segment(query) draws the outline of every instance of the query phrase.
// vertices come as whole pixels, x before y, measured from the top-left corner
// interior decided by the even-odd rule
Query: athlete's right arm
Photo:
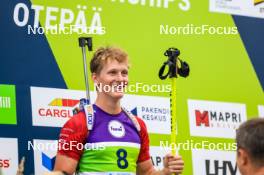
[[[80,144],[84,146],[88,132],[87,129],[85,116],[83,112],[80,112],[72,118],[66,122],[66,123],[61,130],[61,132],[59,138],[59,147],[58,152],[56,158],[54,169],[56,171],[63,171],[69,174],[73,174],[76,170],[79,160],[83,152],[83,147],[80,147]]]

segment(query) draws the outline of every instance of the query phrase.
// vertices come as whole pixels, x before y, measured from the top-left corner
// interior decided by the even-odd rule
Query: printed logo
[[[4,108],[9,109],[11,108],[11,98],[9,97],[1,97],[0,95],[0,108]]]
[[[203,124],[208,127],[209,127],[209,118],[208,111],[204,111],[202,114],[199,110],[195,110],[196,124],[196,126],[201,126],[201,124]]]
[[[15,90],[15,86],[13,85],[0,85],[0,124],[15,124],[17,123],[16,118],[16,103]]]
[[[246,121],[246,108],[244,104],[218,102],[208,101],[192,100],[188,100],[188,107],[189,115],[190,129],[191,135],[196,136],[216,137],[223,138],[235,138],[235,131],[243,121]]]
[[[77,107],[79,106],[80,100],[81,99],[86,96],[85,91],[70,90],[66,89],[47,88],[31,87],[32,112],[32,118],[34,127],[35,126],[43,126],[58,127],[62,127],[69,119],[73,117],[73,110]],[[92,100],[94,99],[95,95],[94,93],[91,93]]]
[[[50,158],[49,156],[42,152],[41,156],[42,158],[42,166],[43,166],[50,171],[52,171],[54,169],[55,161],[56,156],[54,156]]]
[[[33,145],[32,143],[28,143],[28,149],[31,150],[33,149],[34,153],[34,160],[35,174],[44,174],[53,170],[55,163],[56,155],[58,147],[58,142],[55,140],[40,140],[34,139],[33,141]]]
[[[10,159],[1,159],[0,157],[0,168],[9,168],[10,166]]]
[[[264,18],[263,14],[264,12],[264,0],[245,0],[241,1],[229,0],[210,0],[210,11],[213,12],[227,13],[230,14],[248,16],[253,17]]]
[[[215,124],[218,127],[222,127],[224,128],[229,127],[227,128],[234,127],[232,128],[236,129],[237,123],[241,123],[241,114],[239,113],[226,112],[208,111],[195,110],[196,127],[197,126],[202,126],[202,125],[206,127],[214,127]]]
[[[202,175],[200,174],[207,175],[216,175],[220,174],[227,175],[240,175],[238,168],[236,164],[236,152],[227,151],[223,151],[205,150],[194,149],[193,151],[192,149],[192,155],[193,169],[194,175]]]
[[[170,100],[169,98],[159,97],[148,96],[130,95],[125,95],[121,102],[123,107],[124,105],[128,111],[129,110],[130,110],[132,114],[139,117],[143,119],[146,124],[149,133],[170,134],[171,132],[171,126],[170,105]]]
[[[16,174],[17,169],[18,165],[18,148],[17,139],[13,138],[0,138],[0,174],[6,175],[11,174]]]
[[[57,98],[55,99],[52,101],[51,102],[49,105],[52,106],[69,107],[73,107],[77,105],[80,101],[81,100],[67,99],[61,99]]]
[[[108,126],[108,130],[111,135],[117,138],[121,138],[124,137],[125,133],[125,129],[122,123],[116,120],[113,120],[109,122]]]
[[[72,111],[75,106],[76,108],[79,103],[79,100],[69,99],[64,99],[56,98],[49,103],[47,108],[39,108],[38,112],[39,114],[39,116],[48,117],[59,117],[70,118],[73,116],[73,112]],[[57,107],[55,108],[50,108],[52,107]]]
[[[153,121],[166,122],[168,120],[167,116],[170,115],[170,109],[168,108],[161,108],[149,106],[139,106],[135,108],[131,111],[134,115],[137,115],[139,112],[140,111],[142,119],[148,121]]]
[[[151,160],[156,170],[162,170],[163,168],[163,161],[166,154],[168,153],[167,150],[171,150],[169,149],[171,148],[167,147],[162,148],[158,146],[150,146],[150,152]]]
[[[86,116],[87,123],[88,125],[88,129],[92,129],[94,117],[94,113],[96,112],[94,112],[92,104],[86,104],[84,107],[85,112]]]
[[[238,171],[237,165],[232,162],[233,161],[225,160],[222,161],[218,160],[211,160],[207,159],[206,161],[205,159],[206,175],[219,174],[227,174],[228,171],[231,175],[236,175]]]

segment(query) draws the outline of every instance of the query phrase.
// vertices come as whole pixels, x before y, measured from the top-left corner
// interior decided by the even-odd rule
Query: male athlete
[[[184,167],[184,163],[181,157],[177,155],[166,154],[164,161],[164,168],[159,171],[155,170],[151,161],[149,151],[149,139],[145,123],[139,118],[134,116],[120,106],[120,100],[124,94],[123,89],[128,82],[128,56],[125,52],[118,48],[111,47],[99,48],[95,53],[90,63],[90,67],[93,82],[97,85],[97,96],[94,106],[93,104],[94,116],[93,129],[88,131],[84,112],[80,112],[68,121],[61,130],[60,139],[60,145],[56,159],[54,171],[62,171],[69,174],[90,175],[163,175],[178,174],[182,173]],[[99,86],[105,87],[107,86],[112,88],[110,91],[105,88],[99,88]]]

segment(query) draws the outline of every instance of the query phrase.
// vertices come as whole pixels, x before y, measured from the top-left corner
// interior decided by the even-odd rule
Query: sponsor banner
[[[16,116],[16,97],[15,86],[13,85],[0,85],[0,124],[15,124],[17,123]]]
[[[239,126],[243,122],[247,120],[246,113],[246,108],[245,104],[234,103],[216,102],[212,101],[192,100],[188,100],[189,124],[190,122],[190,134],[193,136],[211,137],[224,138],[235,138],[235,131]]]
[[[0,138],[0,174],[3,175],[7,175],[16,174],[16,173],[18,166],[18,143],[16,138]]]
[[[66,121],[70,119],[73,115],[73,109],[79,106],[79,100],[85,97],[85,91],[71,90],[63,89],[49,88],[31,87],[32,114],[32,118],[33,126],[43,126],[58,127],[62,127]],[[145,96],[129,95],[125,95],[121,102],[124,107],[129,110],[134,114],[142,118],[145,122],[150,133],[170,134],[170,107],[169,98],[157,97]],[[91,92],[91,99],[92,103],[95,99],[96,95],[94,92]]]
[[[210,11],[213,12],[227,13],[230,14],[247,16],[252,17],[264,18],[264,0],[245,0],[241,1],[235,0],[210,0]]]
[[[49,88],[31,87],[31,92],[32,114],[32,118],[33,126],[43,126],[58,127],[62,127],[66,121],[70,119],[73,115],[73,109],[79,106],[80,100],[81,98],[85,98],[86,94],[85,91],[71,90],[63,89]],[[95,96],[95,93],[91,93],[91,99],[93,103]]]
[[[258,107],[259,115],[260,117],[264,118],[264,105],[259,105]]]
[[[234,151],[223,151],[207,150],[203,150],[196,149],[192,150],[192,157],[193,171],[193,175],[215,175],[219,174],[232,175],[240,175],[238,168],[236,164],[236,152]]]
[[[150,147],[150,154],[152,162],[155,168],[155,169],[159,170],[163,169],[164,165],[163,167],[163,160],[166,154],[168,154],[170,149],[169,147],[152,146],[151,146]]]
[[[33,149],[34,151],[34,162],[35,174],[43,174],[52,171],[54,167],[57,150],[58,147],[56,146],[58,145],[56,140],[40,140],[34,139],[32,144],[32,142],[29,142],[28,145],[28,149]]]
[[[126,107],[129,110],[135,115],[143,119],[147,126],[147,127],[149,133],[170,134],[171,132],[170,130],[171,126],[170,107],[170,103],[169,98],[159,97],[147,96],[129,95],[125,95],[125,96],[122,100],[122,106]]]

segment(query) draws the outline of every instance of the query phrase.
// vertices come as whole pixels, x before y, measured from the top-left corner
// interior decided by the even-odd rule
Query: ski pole
[[[80,102],[80,108],[84,110],[86,117],[87,126],[88,130],[92,130],[94,119],[94,115],[93,108],[91,102],[89,85],[88,72],[87,68],[86,51],[86,47],[84,46],[87,46],[89,51],[92,51],[92,38],[90,37],[80,37],[79,40],[79,46],[81,47],[82,51],[83,63],[84,73],[86,92],[86,99],[81,99]]]
[[[189,76],[189,70],[190,72],[189,65],[185,62],[179,59],[180,52],[178,49],[174,48],[169,48],[169,49],[165,51],[164,55],[168,57],[168,61],[164,62],[159,71],[159,77],[162,81],[168,77],[168,75],[171,80],[171,86],[172,88],[170,94],[170,102],[171,122],[171,141],[172,145],[176,145],[176,122],[177,124],[176,111],[177,107],[176,102],[176,79],[178,76],[185,77]],[[173,155],[177,154],[176,153],[176,148],[172,146],[171,150]],[[164,71],[166,67],[168,67],[168,71],[164,76]],[[178,62],[180,63],[180,67],[178,66]]]

